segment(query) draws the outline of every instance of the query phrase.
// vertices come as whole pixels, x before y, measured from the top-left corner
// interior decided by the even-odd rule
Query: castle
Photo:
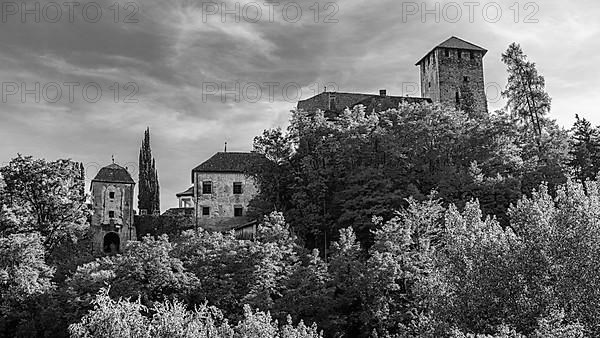
[[[191,179],[193,186],[183,192],[176,195],[179,201],[179,208],[169,209],[162,216],[181,216],[193,218],[197,227],[212,231],[234,231],[240,238],[251,238],[255,232],[256,222],[247,216],[247,208],[250,201],[258,192],[258,188],[253,179],[244,174],[245,166],[260,157],[256,152],[218,152],[207,160],[191,170]],[[91,227],[93,234],[93,248],[94,252],[113,253],[120,253],[124,241],[136,240],[137,230],[134,221],[133,196],[135,183],[126,169],[114,163],[101,169],[91,183],[91,192],[93,200],[93,215],[91,221]]]
[[[487,50],[456,37],[452,37],[436,46],[415,64],[420,67],[421,97],[388,96],[386,90],[380,90],[379,95],[358,93],[324,92],[299,102],[297,108],[310,113],[321,110],[330,115],[337,115],[345,109],[363,105],[367,111],[381,111],[397,107],[401,103],[432,103],[458,108],[469,95],[472,111],[481,114],[488,111],[484,87],[483,59]],[[179,208],[170,209],[166,213],[180,213],[185,216],[193,218],[197,227],[215,231],[225,231],[234,230],[243,237],[251,237],[255,231],[256,222],[247,217],[247,208],[250,201],[258,192],[258,188],[252,178],[244,175],[244,166],[257,158],[258,154],[250,152],[224,152],[217,153],[191,171],[192,187],[176,195],[179,201]],[[126,169],[113,163],[101,169],[92,182],[93,209],[92,226],[95,250],[110,253],[119,252],[123,241],[136,239],[136,229],[133,223],[133,196],[135,183]]]
[[[307,112],[323,111],[327,115],[337,115],[345,109],[361,105],[365,107],[367,112],[385,110],[398,107],[399,103],[416,103],[427,102],[452,107],[459,109],[468,95],[473,100],[472,107],[475,113],[482,114],[488,112],[484,83],[483,58],[488,51],[476,45],[453,36],[435,47],[423,56],[416,64],[420,69],[420,75],[421,97],[388,96],[385,89],[380,90],[379,95],[373,94],[334,92],[323,92],[307,99],[299,102],[297,108]]]

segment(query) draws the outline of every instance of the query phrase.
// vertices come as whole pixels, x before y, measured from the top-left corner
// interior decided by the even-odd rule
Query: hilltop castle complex
[[[310,113],[320,109],[327,114],[338,114],[345,109],[363,105],[368,112],[385,110],[398,107],[399,103],[418,103],[425,102],[443,105],[460,109],[463,105],[464,101],[468,99],[473,112],[482,114],[488,111],[484,88],[483,59],[487,51],[480,47],[455,37],[451,37],[431,50],[415,64],[420,67],[421,97],[388,96],[386,90],[380,90],[379,95],[369,94],[334,92],[324,92],[299,102],[297,108]],[[244,175],[244,167],[259,155],[255,153],[225,152],[217,153],[191,171],[192,186],[176,195],[179,201],[179,208],[170,209],[164,215],[176,215],[191,218],[195,226],[214,231],[225,231],[234,230],[245,237],[254,233],[256,222],[247,217],[248,204],[259,190],[252,178]],[[119,252],[123,241],[136,239],[136,228],[134,224],[133,197],[135,183],[126,169],[113,163],[101,169],[92,182],[93,209],[92,226],[95,248],[106,253]]]

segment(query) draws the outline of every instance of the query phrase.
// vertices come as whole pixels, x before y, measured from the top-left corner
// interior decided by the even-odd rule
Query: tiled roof
[[[330,92],[323,92],[312,97],[298,102],[297,108],[306,112],[312,113],[319,109],[324,111],[326,117],[330,116],[329,112],[339,113],[347,108],[351,109],[360,104],[364,105],[369,113],[371,110],[382,111],[392,108],[397,108],[401,102],[412,103],[431,102],[432,99],[416,97],[390,96],[383,96],[375,94],[350,93]],[[335,96],[335,105],[334,109],[329,109],[329,99],[330,95]]]
[[[258,153],[248,152],[218,152],[207,160],[192,170],[192,172],[237,172],[241,173],[245,171],[246,166],[252,161],[262,157]]]
[[[482,51],[484,56],[487,52],[487,50],[483,48],[454,36],[453,36],[448,39],[435,47],[423,56],[415,65],[419,65],[423,59],[424,59],[433,51],[438,48],[446,48],[455,49]]]
[[[160,216],[175,217],[193,217],[194,215],[194,208],[171,208],[167,210]]]
[[[131,177],[128,171],[124,168],[114,163],[110,165],[105,167],[100,170],[96,176],[92,181],[112,183],[120,183],[135,184],[135,181]]]
[[[443,42],[436,47],[447,48],[462,49],[483,51],[488,52],[485,49],[476,45],[456,37],[452,36],[452,37]]]
[[[194,186],[191,186],[191,187],[184,191],[176,194],[176,197],[187,196],[193,196],[194,194]]]

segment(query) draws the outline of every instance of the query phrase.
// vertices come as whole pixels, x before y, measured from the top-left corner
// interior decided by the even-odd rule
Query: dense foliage
[[[542,138],[531,138],[517,119],[502,112],[484,116],[473,116],[451,109],[428,105],[403,105],[396,109],[370,114],[359,108],[348,110],[336,119],[326,119],[322,113],[310,114],[295,112],[287,132],[280,129],[269,130],[255,139],[255,149],[271,161],[252,167],[249,171],[264,188],[251,205],[257,214],[264,214],[274,210],[283,211],[293,228],[309,247],[326,248],[335,237],[340,229],[352,226],[361,242],[367,246],[372,245],[374,225],[371,221],[372,215],[390,219],[394,210],[407,206],[405,199],[411,197],[421,200],[435,189],[445,203],[454,203],[462,208],[470,198],[478,198],[486,215],[496,215],[503,226],[507,224],[507,212],[509,205],[544,181],[550,184],[551,189],[565,182],[568,172],[569,134],[550,120],[546,120]]]

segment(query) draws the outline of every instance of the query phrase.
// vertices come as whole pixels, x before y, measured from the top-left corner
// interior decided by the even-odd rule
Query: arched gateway
[[[119,252],[120,250],[120,239],[118,234],[114,232],[109,232],[104,236],[103,245],[103,251],[106,253],[115,254]]]

